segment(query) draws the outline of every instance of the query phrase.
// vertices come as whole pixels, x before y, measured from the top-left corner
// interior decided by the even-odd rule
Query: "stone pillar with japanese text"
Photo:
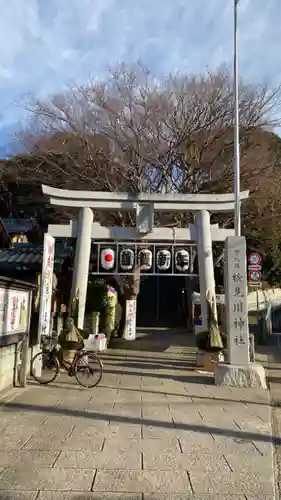
[[[266,375],[264,367],[260,364],[250,361],[248,317],[247,268],[246,265],[246,242],[245,237],[230,236],[226,239],[225,252],[225,293],[226,325],[228,356],[228,363],[218,363],[215,370],[215,376],[214,381],[216,385],[230,386],[235,387],[267,388]]]
[[[250,363],[249,346],[248,307],[247,300],[247,277],[246,254],[246,242],[245,237],[233,236],[226,239],[225,254],[225,296],[226,322],[228,353],[228,359],[230,364],[243,365]]]

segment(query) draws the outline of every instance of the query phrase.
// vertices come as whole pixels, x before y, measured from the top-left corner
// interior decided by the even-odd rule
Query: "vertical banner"
[[[123,338],[126,340],[135,340],[136,338],[136,313],[137,301],[134,299],[130,300],[126,300],[126,313],[125,326]]]
[[[38,338],[40,342],[41,335],[50,335],[51,319],[52,291],[53,273],[54,264],[55,244],[55,239],[49,234],[45,232],[44,239],[44,247],[43,256],[42,271],[40,285],[40,302],[38,330]]]
[[[226,246],[225,287],[226,326],[229,361],[230,364],[239,365],[246,365],[250,363],[249,346],[248,312],[247,293],[247,277],[246,254],[246,242],[245,237],[231,236],[226,239]]]

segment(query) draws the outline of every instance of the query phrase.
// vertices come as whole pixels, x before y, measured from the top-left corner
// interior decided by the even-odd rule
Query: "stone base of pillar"
[[[246,366],[242,365],[234,365],[219,363],[216,367],[214,379],[215,385],[219,385],[232,387],[251,388],[258,388],[267,389],[266,376],[265,368],[261,365],[256,363],[250,363]]]

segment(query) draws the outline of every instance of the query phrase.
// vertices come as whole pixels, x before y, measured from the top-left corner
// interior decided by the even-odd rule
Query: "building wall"
[[[2,347],[0,349],[0,391],[2,391],[13,387],[14,375],[15,358],[16,348],[16,343],[8,346]]]
[[[7,346],[0,348],[0,392],[5,391],[10,389],[14,386],[16,361],[16,352],[17,344],[12,344]],[[40,351],[40,345],[29,347],[28,358],[27,371],[27,375],[29,375],[30,367],[30,361],[33,356]],[[18,357],[18,367],[20,363],[20,357]]]

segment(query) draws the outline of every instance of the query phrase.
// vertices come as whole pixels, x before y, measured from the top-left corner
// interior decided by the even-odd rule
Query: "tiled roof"
[[[42,249],[22,248],[24,249],[14,248],[10,248],[8,249],[0,249],[0,266],[4,264],[12,264],[16,266],[19,265],[19,266],[35,264],[42,264]]]
[[[0,249],[0,267],[3,266],[10,265],[17,268],[41,267],[42,263],[43,251],[43,247],[24,247],[17,246],[16,248]],[[66,247],[63,249],[59,249],[59,251],[56,251],[55,259],[55,263],[60,263],[71,253],[71,249]]]
[[[25,234],[27,233],[35,227],[36,227],[37,223],[36,219],[34,218],[22,218],[24,219],[16,218],[2,218],[2,223],[7,231],[8,235],[15,234]]]

